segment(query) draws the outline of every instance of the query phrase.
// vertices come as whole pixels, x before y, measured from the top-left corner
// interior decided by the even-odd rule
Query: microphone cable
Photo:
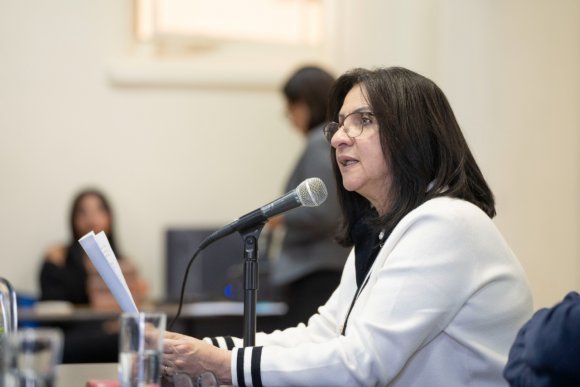
[[[168,325],[167,329],[170,330],[176,321],[177,321],[181,314],[184,298],[185,291],[187,280],[191,266],[198,255],[206,246],[203,246],[203,241],[200,248],[199,246],[189,261],[185,271],[182,283],[179,300],[178,308],[176,314]],[[213,241],[208,244],[209,246]]]

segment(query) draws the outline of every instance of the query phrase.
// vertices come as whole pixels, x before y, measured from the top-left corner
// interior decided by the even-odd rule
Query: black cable
[[[198,247],[189,262],[187,266],[185,271],[181,289],[179,302],[178,309],[175,316],[172,320],[168,325],[167,329],[170,330],[174,324],[180,316],[183,304],[184,298],[185,289],[190,268],[198,254],[207,246]],[[202,246],[202,244],[199,245]]]

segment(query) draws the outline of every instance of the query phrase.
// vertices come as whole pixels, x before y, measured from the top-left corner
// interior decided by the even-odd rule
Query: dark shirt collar
[[[370,210],[356,222],[351,231],[351,237],[354,243],[355,249],[355,263],[357,287],[360,287],[375,260],[382,245],[382,243],[385,239],[384,234],[381,239],[379,236],[380,232],[375,230],[369,226],[369,222],[370,218],[376,216],[376,212],[374,210]]]

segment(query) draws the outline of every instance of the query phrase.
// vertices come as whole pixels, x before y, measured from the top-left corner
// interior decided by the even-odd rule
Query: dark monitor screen
[[[243,266],[243,242],[241,237],[237,232],[209,245],[197,256],[190,269],[185,290],[184,301],[231,299],[239,299],[238,295],[234,294],[234,288],[239,288],[239,283]],[[170,302],[175,302],[179,300],[183,279],[187,265],[200,243],[216,229],[206,228],[183,228],[166,230],[166,299]]]

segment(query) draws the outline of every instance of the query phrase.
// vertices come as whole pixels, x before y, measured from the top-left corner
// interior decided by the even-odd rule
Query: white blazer
[[[508,386],[502,375],[510,347],[518,330],[532,315],[532,297],[525,274],[517,259],[490,218],[476,206],[463,200],[443,197],[428,201],[404,217],[391,234],[380,251],[369,273],[366,284],[356,299],[343,334],[346,315],[357,292],[353,251],[348,257],[339,286],[325,305],[304,325],[269,334],[261,333],[256,334],[256,347],[242,348],[242,340],[235,338],[204,339],[232,351],[232,379],[235,386],[312,386],[475,387]]]

